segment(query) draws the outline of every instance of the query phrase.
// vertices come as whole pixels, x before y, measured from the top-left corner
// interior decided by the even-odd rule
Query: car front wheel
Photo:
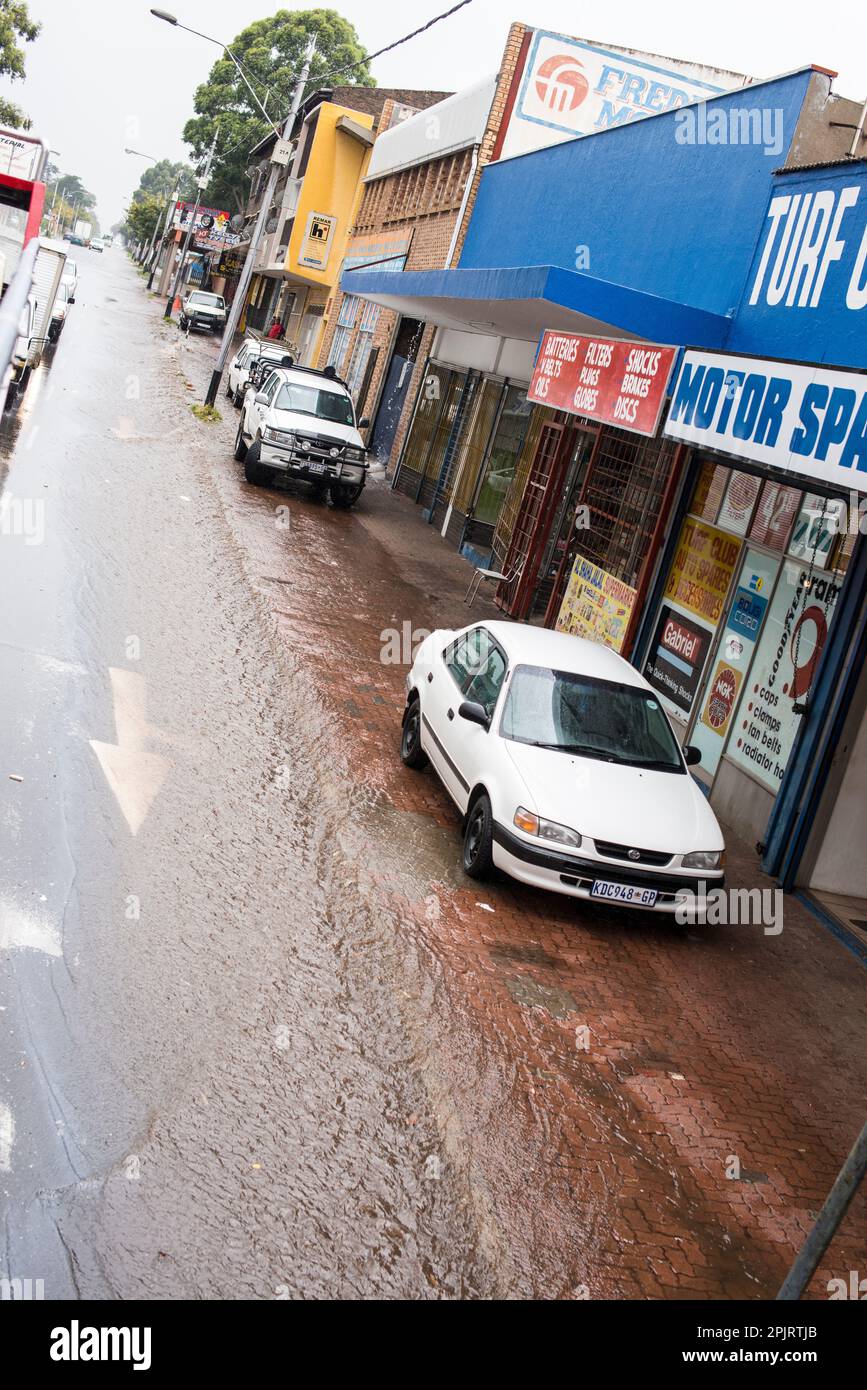
[[[238,462],[244,462],[248,451],[244,438],[243,431],[243,418],[239,423],[234,446],[233,455],[234,459]]]
[[[330,498],[333,506],[343,509],[348,509],[358,500],[363,490],[363,485],[334,484],[330,488]]]
[[[468,876],[475,879],[482,879],[488,877],[493,868],[492,846],[493,842],[492,833],[493,823],[491,803],[486,793],[480,793],[468,811],[465,824],[463,851],[463,867]]]
[[[404,716],[400,749],[400,756],[405,766],[415,770],[421,770],[428,764],[428,758],[421,745],[421,711],[420,702],[417,696],[407,706]]]
[[[272,471],[260,464],[261,445],[257,440],[247,451],[245,459],[245,477],[247,481],[256,486],[268,486],[272,481]]]

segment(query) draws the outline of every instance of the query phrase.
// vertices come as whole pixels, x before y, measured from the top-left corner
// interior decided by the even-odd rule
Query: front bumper
[[[207,328],[211,330],[223,329],[225,325],[225,319],[208,316],[184,311],[187,318],[192,327],[196,327]]]
[[[677,894],[689,893],[690,912],[701,912],[706,902],[707,891],[723,888],[725,881],[724,873],[705,872],[701,876],[669,870],[638,869],[609,859],[589,859],[534,845],[520,839],[496,821],[493,828],[493,858],[496,865],[517,880],[541,888],[598,903],[672,914],[686,904]],[[596,880],[628,886],[641,893],[651,891],[657,894],[654,904],[642,903],[640,896],[629,902],[590,894]]]
[[[292,476],[314,483],[339,483],[349,486],[364,485],[368,466],[365,462],[346,461],[326,455],[321,455],[311,450],[277,444],[262,440],[260,457],[261,462],[271,468],[283,471]]]

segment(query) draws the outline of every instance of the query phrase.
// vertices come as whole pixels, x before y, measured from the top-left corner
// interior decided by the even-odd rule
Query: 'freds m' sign
[[[528,395],[535,402],[645,435],[655,435],[676,348],[661,345],[597,338],[548,330],[543,336]]]
[[[684,356],[663,433],[670,437],[784,470],[822,483],[867,491],[867,375],[806,365],[688,350]]]

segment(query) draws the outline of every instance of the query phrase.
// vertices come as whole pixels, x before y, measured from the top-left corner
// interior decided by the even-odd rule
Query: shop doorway
[[[324,310],[324,305],[309,306],[303,317],[300,330],[298,350],[299,365],[309,366],[313,364],[312,360],[318,341]]]
[[[580,530],[579,507],[589,466],[599,435],[599,428],[589,427],[571,431],[567,448],[571,451],[562,479],[559,498],[555,509],[551,528],[544,550],[528,612],[529,621],[544,619],[545,626],[553,626],[553,619],[549,620],[550,609],[554,604],[558,575],[570,572]],[[556,608],[559,609],[559,591],[556,595]]]
[[[397,428],[410,386],[424,330],[423,322],[410,318],[402,317],[399,322],[392,355],[386,372],[384,384],[370,438],[369,446],[373,459],[386,464],[390,456]]]
[[[561,490],[562,477],[571,451],[563,446],[571,435],[562,423],[546,423],[542,429],[517,516],[503,571],[507,574],[517,574],[518,578],[507,587],[501,586],[496,600],[509,616],[519,621],[525,618],[532,599],[541,562],[543,538],[547,535]]]

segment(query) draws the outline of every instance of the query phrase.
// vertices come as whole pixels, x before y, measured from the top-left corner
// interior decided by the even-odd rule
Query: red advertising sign
[[[645,435],[655,435],[664,400],[666,386],[677,348],[653,344],[596,338],[547,330],[543,337],[528,395],[532,401]]]

